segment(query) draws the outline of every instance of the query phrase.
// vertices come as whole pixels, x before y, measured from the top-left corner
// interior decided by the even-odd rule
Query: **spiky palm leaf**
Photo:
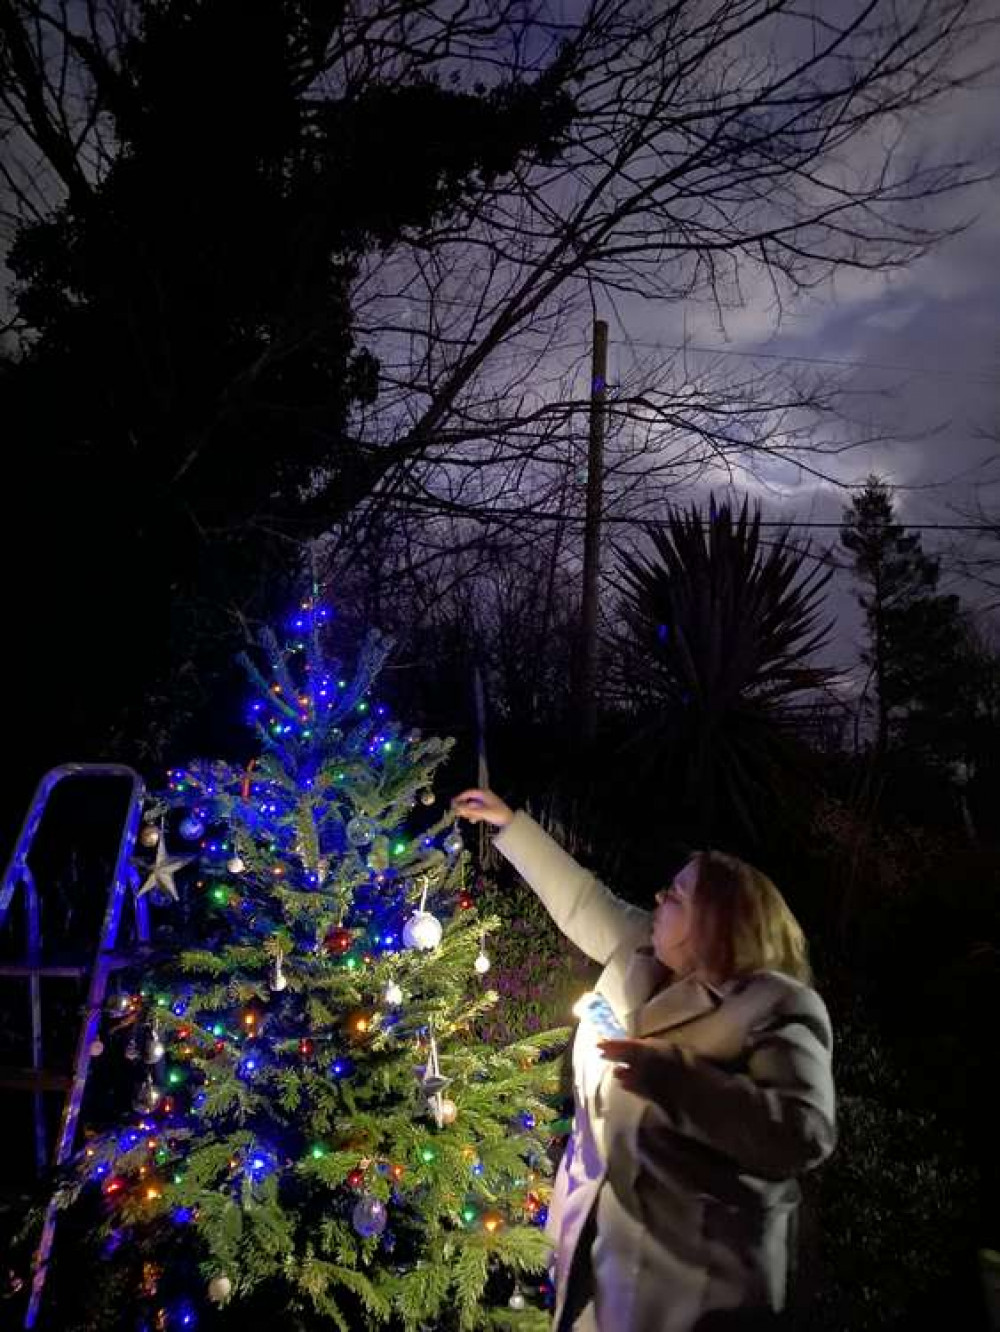
[[[822,593],[831,573],[820,566],[806,569],[807,552],[792,546],[788,528],[763,546],[759,507],[751,515],[745,500],[737,517],[727,502],[717,507],[713,497],[707,523],[697,508],[670,511],[665,524],[647,529],[653,552],[648,557],[619,551],[622,631],[612,639],[612,689],[627,712],[643,716],[643,726],[626,743],[642,777],[661,776],[675,807],[686,806],[691,833],[706,839],[734,819],[757,841],[762,804],[778,795],[792,757],[791,705],[829,681],[832,671],[809,660],[828,641],[829,623],[821,623]]]

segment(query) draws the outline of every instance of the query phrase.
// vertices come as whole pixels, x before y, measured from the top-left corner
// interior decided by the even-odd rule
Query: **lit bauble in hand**
[[[416,911],[406,922],[403,929],[403,941],[406,947],[427,951],[436,947],[440,942],[443,932],[441,922],[432,914],[426,911]]]

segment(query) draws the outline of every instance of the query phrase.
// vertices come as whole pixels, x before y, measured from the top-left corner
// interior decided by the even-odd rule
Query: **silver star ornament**
[[[148,875],[136,895],[141,896],[155,888],[159,888],[175,902],[180,901],[174,880],[174,875],[198,857],[170,855],[166,848],[164,836],[160,836],[152,866],[148,867]]]

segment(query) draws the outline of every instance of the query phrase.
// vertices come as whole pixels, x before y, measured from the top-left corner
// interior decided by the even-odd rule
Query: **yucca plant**
[[[697,507],[670,510],[665,523],[646,529],[652,552],[646,556],[619,550],[620,627],[609,643],[609,697],[631,719],[642,718],[641,730],[629,725],[625,748],[635,774],[673,823],[704,843],[720,832],[758,843],[763,813],[787,787],[789,776],[799,772],[802,712],[815,702],[834,672],[810,660],[827,642],[830,625],[822,622],[822,592],[832,573],[818,563],[808,568],[809,549],[793,545],[787,527],[763,543],[759,505],[751,515],[745,499],[737,517],[728,502],[717,505],[711,497],[707,520]]]

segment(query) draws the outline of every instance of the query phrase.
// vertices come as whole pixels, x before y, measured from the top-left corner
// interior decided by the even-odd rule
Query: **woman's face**
[[[698,868],[697,861],[692,860],[675,876],[671,884],[656,894],[657,905],[653,914],[652,939],[654,954],[660,962],[675,972],[684,973],[695,964],[690,945],[694,907],[693,896],[697,879]]]

